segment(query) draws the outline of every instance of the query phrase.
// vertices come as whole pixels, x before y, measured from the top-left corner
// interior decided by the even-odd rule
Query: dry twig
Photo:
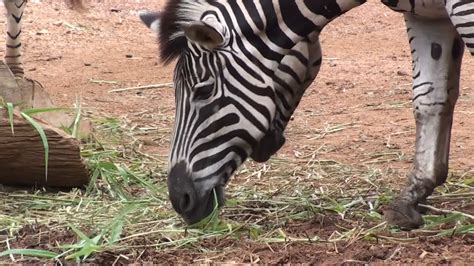
[[[140,86],[124,88],[110,90],[109,93],[117,93],[129,91],[134,90],[139,90],[156,89],[168,87],[172,87],[173,85],[173,83],[164,83],[162,84],[156,84],[152,85]]]

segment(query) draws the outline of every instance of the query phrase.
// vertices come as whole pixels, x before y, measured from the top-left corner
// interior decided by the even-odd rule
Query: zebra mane
[[[160,19],[160,25],[158,38],[160,45],[160,56],[163,62],[166,64],[179,57],[187,47],[187,39],[184,35],[183,25],[191,22],[200,20],[201,16],[205,10],[210,7],[209,3],[216,0],[169,0],[161,14]]]

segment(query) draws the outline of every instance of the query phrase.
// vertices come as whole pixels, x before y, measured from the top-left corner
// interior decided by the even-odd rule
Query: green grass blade
[[[33,257],[50,258],[54,258],[58,256],[59,255],[55,253],[50,251],[31,249],[9,249],[11,250],[6,250],[2,252],[0,252],[0,257],[14,255],[19,255]]]
[[[13,115],[13,111],[14,107],[12,103],[8,103],[6,104],[9,120],[12,134],[14,137],[14,126]]]
[[[87,186],[85,195],[91,195],[91,194],[94,190],[96,193],[98,189],[97,184],[98,177],[100,176],[100,170],[98,169],[94,169],[92,173],[92,175],[89,182],[88,186]]]
[[[81,240],[79,244],[70,247],[72,247],[80,250],[72,254],[67,256],[66,259],[67,260],[75,259],[76,261],[80,261],[82,256],[83,261],[88,258],[91,254],[98,252],[102,249],[102,245],[98,245],[100,240],[101,238],[102,240],[102,234],[100,234],[91,239],[84,233],[74,226],[70,224],[69,226],[74,232]]]
[[[446,236],[461,235],[474,234],[474,224],[469,224],[467,225],[466,225],[443,231],[437,234],[437,236],[444,237],[442,236]]]
[[[119,240],[121,236],[123,231],[124,221],[125,220],[127,215],[141,207],[143,205],[131,204],[126,206],[125,206],[115,218],[112,223],[106,230],[110,230],[110,238],[108,242],[109,244],[113,244]]]
[[[463,221],[466,219],[463,215],[458,213],[453,213],[455,214],[439,215],[428,215],[424,217],[426,224],[423,229],[431,229],[436,227],[439,226],[451,223],[455,223],[459,221]]]
[[[49,145],[46,134],[43,128],[30,116],[22,112],[21,114],[23,118],[25,118],[36,130],[40,136],[41,140],[42,141],[45,155],[45,176],[47,182],[48,176],[48,171],[49,151]]]
[[[70,260],[73,259],[77,261],[81,261],[81,257],[83,257],[82,259],[83,261],[92,254],[100,251],[101,250],[100,246],[95,245],[91,244],[91,245],[84,246],[81,250],[70,255],[66,256],[66,260]]]
[[[150,190],[153,193],[149,196],[158,197],[163,192],[159,190],[157,186],[141,177],[139,175],[128,169],[125,169],[129,176],[134,179],[143,186]]]
[[[123,220],[119,220],[115,222],[114,222],[112,227],[111,230],[109,243],[111,244],[117,242],[120,238],[123,232],[123,228],[124,224]]]
[[[70,224],[69,226],[74,232],[81,240],[85,241],[85,243],[92,243],[94,242],[81,231],[76,227]]]

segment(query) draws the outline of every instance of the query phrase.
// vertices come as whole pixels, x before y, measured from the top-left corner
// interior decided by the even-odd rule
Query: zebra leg
[[[23,12],[27,2],[27,0],[3,0],[6,9],[7,15],[7,32],[6,49],[4,58],[5,62],[12,72],[16,78],[23,78],[24,72],[21,56],[21,36],[22,22]]]
[[[405,17],[410,45],[412,50],[414,83],[413,88],[413,105],[416,122],[416,148],[414,162],[414,168],[408,177],[408,184],[385,212],[385,218],[391,224],[409,229],[416,228],[423,224],[423,220],[419,211],[418,204],[423,203],[436,187],[444,183],[447,177],[451,130],[454,109],[459,93],[459,85],[460,71],[464,47],[463,42],[448,18],[435,20],[423,19],[407,13]]]
[[[474,1],[451,0],[447,0],[445,6],[450,18],[456,29],[464,41],[471,54],[474,55]]]
[[[65,2],[68,7],[68,8],[78,10],[84,10],[86,9],[83,3],[83,0],[65,0]]]

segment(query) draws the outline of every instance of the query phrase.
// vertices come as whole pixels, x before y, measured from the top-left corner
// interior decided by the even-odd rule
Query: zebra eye
[[[193,99],[196,100],[205,100],[211,97],[213,93],[214,89],[214,84],[213,82],[211,83],[205,83],[197,84],[194,88]]]

